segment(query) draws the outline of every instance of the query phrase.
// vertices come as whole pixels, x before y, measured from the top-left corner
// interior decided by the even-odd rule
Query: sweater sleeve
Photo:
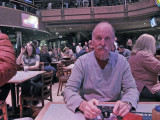
[[[6,39],[0,39],[0,86],[2,86],[6,83],[15,75],[17,71],[17,67],[16,63],[15,54],[13,48],[13,47],[10,41]]]
[[[78,59],[75,64],[72,70],[72,73],[68,81],[67,82],[66,86],[64,90],[64,100],[67,104],[67,107],[74,112],[76,112],[76,107],[77,109],[83,100],[79,94],[79,92],[78,94],[80,88],[83,81],[84,76],[83,73],[84,71],[83,70],[82,63],[80,59]]]

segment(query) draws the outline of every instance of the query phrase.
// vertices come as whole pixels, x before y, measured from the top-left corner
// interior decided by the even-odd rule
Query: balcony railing
[[[8,7],[16,9],[21,10],[35,14],[36,14],[36,11],[48,9],[64,9],[71,8],[88,7],[92,7],[107,6],[111,6],[122,5],[122,3],[125,7],[128,3],[129,4],[136,2],[140,2],[144,0],[49,0],[32,0],[32,4],[31,2],[27,2],[24,0],[0,0],[0,6]]]

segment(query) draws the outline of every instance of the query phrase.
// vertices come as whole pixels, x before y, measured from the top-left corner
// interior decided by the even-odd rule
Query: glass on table
[[[25,65],[24,63],[23,68],[25,72],[28,72],[28,65]]]

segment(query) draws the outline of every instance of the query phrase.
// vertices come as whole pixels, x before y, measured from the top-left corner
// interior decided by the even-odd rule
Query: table
[[[12,111],[15,116],[16,112],[16,99],[15,88],[15,84],[20,84],[25,81],[30,79],[38,75],[39,74],[45,73],[47,71],[30,71],[26,72],[22,71],[17,71],[16,75],[11,78],[11,79],[7,82],[11,84],[11,92],[12,106]]]
[[[35,120],[53,120],[51,119],[58,120],[86,120],[84,116],[80,111],[75,113],[69,110],[66,106],[66,104],[62,103],[49,102],[44,108],[43,106],[43,108],[36,118]],[[152,110],[155,106],[160,104],[160,102],[139,102],[137,107],[136,112],[141,112],[152,113]],[[104,105],[112,106],[116,103],[114,102],[105,102],[101,104]]]

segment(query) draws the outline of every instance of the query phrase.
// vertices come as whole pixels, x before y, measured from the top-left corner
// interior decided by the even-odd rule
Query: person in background
[[[37,40],[33,40],[33,44],[35,45],[36,49],[36,54],[38,54],[39,56],[40,52],[38,45],[38,41]]]
[[[28,42],[25,47],[23,47],[21,48],[21,52],[16,61],[17,65],[21,65],[22,64],[24,66],[26,66],[28,71],[37,71],[41,69],[39,68],[40,62],[40,58],[38,54],[36,54],[36,49],[35,45],[31,42]],[[38,81],[40,84],[41,80],[41,74],[38,75],[34,77],[29,80],[26,81],[21,84],[22,92],[22,94],[29,96],[33,96],[33,94],[31,90],[32,90],[31,87],[31,81],[32,81],[38,85]],[[27,102],[24,103],[27,104]]]
[[[117,51],[118,48],[117,37],[115,37],[115,38],[114,44]]]
[[[32,71],[33,70],[39,70],[39,67],[40,59],[39,55],[36,54],[36,49],[35,45],[31,42],[28,42],[24,49],[22,46],[21,51],[21,52],[16,61],[17,65],[21,65],[20,64],[28,66],[28,70]]]
[[[94,47],[92,43],[92,40],[89,40],[88,44],[89,48],[89,52],[93,51],[94,49]]]
[[[64,47],[65,51],[63,55],[63,59],[69,59],[73,58],[73,53],[71,49],[68,48],[70,47],[65,47],[65,49]]]
[[[75,57],[76,59],[76,46],[74,42],[73,42],[72,46],[72,50]]]
[[[123,55],[127,60],[130,56],[131,51],[129,49],[125,49],[123,45],[120,45],[119,48],[119,54]]]
[[[48,52],[47,47],[46,45],[45,45],[41,47],[40,56],[40,62],[44,62],[44,70],[48,72],[53,71],[53,78],[55,74],[56,73],[56,69],[54,67],[50,66],[51,61],[52,63],[51,57]]]
[[[58,49],[58,53],[57,51],[58,59],[58,60],[62,60],[63,59],[62,55],[63,57],[63,53],[61,49],[59,47]]]
[[[133,76],[134,77],[136,81],[137,87],[140,93],[140,99],[145,99],[156,100],[160,101],[160,83],[159,83],[157,78],[159,73],[160,73],[160,61],[156,59],[154,55],[156,51],[156,47],[155,45],[156,41],[154,37],[148,34],[142,34],[137,40],[135,44],[131,53],[131,55],[128,61],[130,61],[129,62]]]
[[[84,46],[82,50],[78,53],[77,54],[77,59],[81,56],[89,52],[88,47],[86,46]]]
[[[51,57],[52,54],[52,48],[48,48],[48,52]]]
[[[85,45],[82,47],[88,47],[88,44],[85,40]]]
[[[76,53],[79,53],[82,49],[81,43],[79,43],[77,47],[76,45]]]
[[[10,84],[7,84],[8,81],[15,75],[17,71],[17,67],[16,62],[15,53],[12,45],[10,41],[8,36],[6,34],[0,33],[0,104],[2,104],[6,99],[9,93],[10,89]]]
[[[102,113],[97,107],[98,104],[99,106],[99,102],[116,101],[113,111],[113,114],[119,116],[125,116],[132,108],[136,108],[139,97],[139,93],[137,89],[135,81],[131,73],[129,64],[125,58],[117,53],[111,52],[111,49],[115,40],[115,34],[114,29],[110,23],[106,22],[102,22],[97,24],[93,30],[92,35],[92,40],[94,48],[94,51],[88,53],[78,58],[73,67],[71,75],[67,82],[66,86],[64,90],[64,100],[66,103],[68,108],[74,112],[79,111],[83,112],[86,118],[93,119]],[[122,92],[123,90],[123,94],[121,94]]]
[[[128,39],[126,46],[126,48],[130,50],[131,51],[133,47],[133,44],[131,39]]]

